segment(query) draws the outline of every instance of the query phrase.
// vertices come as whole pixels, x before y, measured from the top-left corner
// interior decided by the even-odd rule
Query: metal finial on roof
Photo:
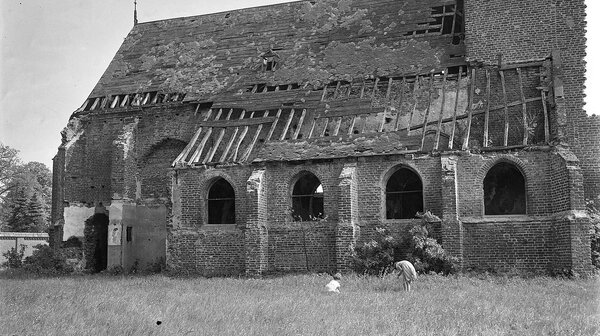
[[[134,0],[134,25],[137,25],[138,24],[137,13],[137,2],[138,1]]]

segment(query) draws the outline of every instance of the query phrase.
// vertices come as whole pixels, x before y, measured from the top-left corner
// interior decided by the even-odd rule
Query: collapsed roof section
[[[436,0],[421,1],[361,0],[319,0],[296,2],[193,17],[180,18],[137,24],[131,31],[84,105],[90,110],[96,100],[106,99],[105,108],[122,107],[124,96],[145,100],[147,94],[156,92],[172,96],[177,93],[187,101],[222,101],[230,104],[242,100],[252,105],[247,96],[257,87],[256,91],[287,87],[291,100],[301,88],[321,88],[327,84],[342,80],[350,82],[374,77],[425,74],[433,70],[463,64],[464,57],[462,1]],[[120,97],[118,103],[114,104],[115,97]],[[254,97],[260,103],[261,97]]]

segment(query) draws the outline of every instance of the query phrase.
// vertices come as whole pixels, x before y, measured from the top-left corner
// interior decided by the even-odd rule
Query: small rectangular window
[[[126,229],[126,240],[127,242],[131,242],[132,240],[132,227],[128,226]]]

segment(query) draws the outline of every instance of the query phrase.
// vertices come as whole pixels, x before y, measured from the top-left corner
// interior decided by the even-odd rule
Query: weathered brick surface
[[[424,209],[442,218],[432,232],[467,268],[518,269],[537,271],[565,269],[584,273],[589,269],[589,240],[585,232],[584,199],[600,195],[600,118],[586,117],[583,111],[583,82],[585,74],[584,0],[520,1],[465,1],[465,43],[452,44],[453,36],[423,31],[436,7],[454,5],[453,1],[408,1],[371,0],[353,3],[360,19],[348,14],[340,21],[314,23],[310,8],[297,3],[230,13],[235,22],[224,13],[136,25],[90,97],[130,94],[152,79],[144,90],[162,90],[159,74],[149,60],[163,57],[154,47],[175,41],[179,47],[198,42],[197,32],[204,34],[215,59],[192,70],[195,75],[210,68],[217,81],[209,95],[196,75],[188,84],[199,90],[178,102],[78,111],[55,161],[55,190],[53,194],[53,222],[61,222],[63,201],[97,206],[117,199],[126,203],[162,203],[168,208],[167,264],[176,271],[206,275],[261,274],[268,272],[327,271],[348,270],[352,245],[368,241],[379,226],[401,233],[417,219],[389,220],[385,218],[385,188],[387,180],[399,166],[414,170],[422,180]],[[307,122],[317,112],[325,115],[345,103],[321,91],[328,81],[354,80],[365,77],[399,76],[422,76],[452,65],[463,65],[464,55],[476,76],[469,81],[475,113],[468,145],[462,150],[467,120],[464,114],[457,123],[452,153],[443,145],[432,153],[435,126],[427,126],[423,149],[419,152],[421,129],[409,133],[371,130],[362,134],[306,140],[311,127],[326,133],[325,117],[318,123]],[[202,165],[202,160],[171,167],[172,162],[193,138],[209,109],[196,105],[195,98],[214,109],[233,112],[231,120],[239,118],[244,108],[254,118],[274,118],[275,113],[286,107],[272,135],[281,141],[266,140],[270,123],[260,130],[256,122],[237,146],[244,153],[256,132],[257,152],[269,155]],[[514,164],[525,177],[526,215],[494,218],[483,214],[483,181],[488,171],[499,161]],[[291,217],[293,184],[307,171],[315,175],[323,186],[325,219],[298,223]],[[215,179],[224,178],[235,191],[235,224],[213,225],[207,223],[207,192]],[[252,65],[257,48],[274,48],[273,38],[289,61],[309,55],[319,64],[260,74]],[[490,112],[486,145],[484,106],[501,106],[505,99],[497,66],[500,53],[502,65],[538,61],[521,69],[521,81],[516,69],[504,70],[507,102],[518,102],[506,109],[509,122],[508,149],[494,150],[489,147],[504,145],[504,109]],[[227,127],[226,138],[217,145],[220,133],[216,125],[214,134],[206,138],[200,156],[214,146],[220,155],[236,127]],[[237,40],[240,31],[256,31],[256,23],[272,15],[267,31]],[[365,125],[370,117],[390,129],[385,113],[352,119]],[[543,124],[542,90],[547,95],[548,125]],[[410,107],[396,114],[429,109],[408,99]],[[308,110],[303,126],[299,112],[287,120],[293,107]],[[302,138],[291,141],[282,130],[288,126]],[[528,99],[526,117],[522,117],[521,94]],[[463,78],[460,100],[466,100],[467,81]],[[171,59],[160,59],[159,65],[176,67]],[[431,110],[439,111],[441,103],[436,96]],[[234,53],[228,44],[232,40],[240,44]],[[360,54],[380,48],[375,57]],[[366,102],[367,109],[377,104],[377,99]],[[332,132],[337,117],[327,121]],[[262,84],[265,92],[250,92]],[[488,99],[486,72],[491,80]],[[372,85],[362,87],[376,96]],[[290,29],[298,35],[283,36]],[[543,136],[546,125],[551,138]],[[357,52],[351,59],[347,51]]]

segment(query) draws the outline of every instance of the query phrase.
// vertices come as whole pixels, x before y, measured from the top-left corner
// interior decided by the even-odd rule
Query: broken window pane
[[[484,193],[485,215],[503,215],[526,214],[525,182],[524,177],[518,168],[512,164],[507,162],[502,162],[497,164],[489,170],[484,180]]]
[[[224,178],[220,178],[214,182],[210,188],[208,195],[208,224],[235,224],[235,193],[233,188]]]
[[[421,179],[415,172],[407,168],[401,168],[396,171],[388,180],[386,187],[386,219],[407,219],[414,218],[417,212],[423,212],[423,191]]]
[[[292,216],[295,221],[307,221],[319,219],[324,217],[323,188],[318,178],[313,173],[306,173],[295,183],[292,194]]]

